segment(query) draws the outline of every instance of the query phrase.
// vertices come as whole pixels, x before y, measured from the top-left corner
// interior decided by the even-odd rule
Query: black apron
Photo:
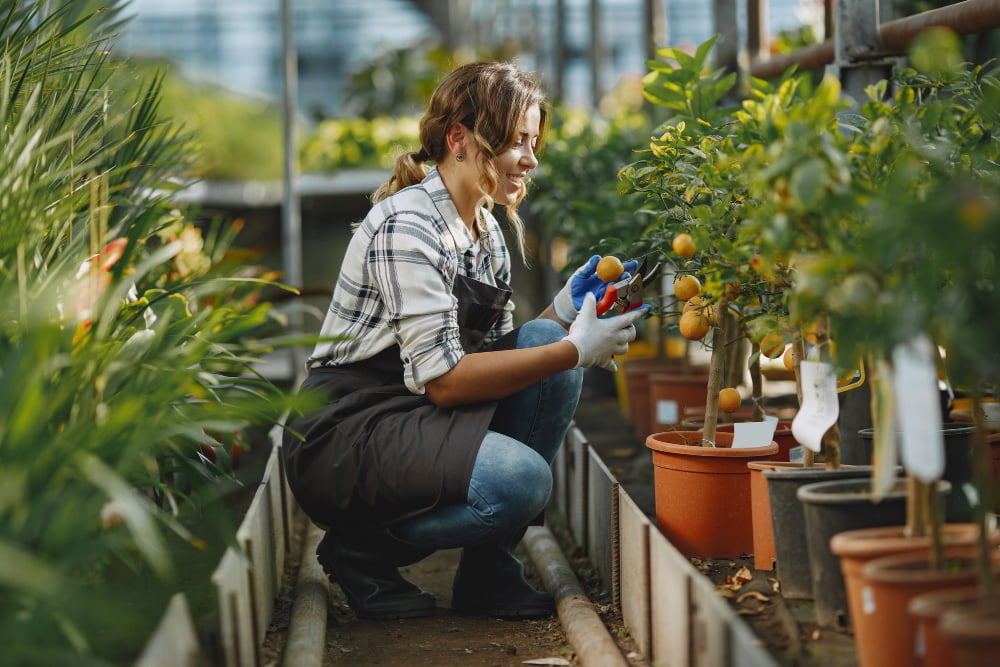
[[[312,368],[301,390],[322,392],[326,407],[316,413],[291,420],[286,427],[283,447],[289,484],[304,512],[320,526],[341,525],[382,526],[444,506],[466,502],[469,481],[478,450],[491,421],[497,403],[493,401],[445,409],[436,406],[424,395],[413,395],[404,384],[399,347],[394,345],[368,360],[344,366]],[[482,351],[485,337],[501,315],[512,291],[501,280],[498,288],[458,274],[453,290],[457,303],[462,348],[467,353]],[[516,329],[489,349],[507,349],[516,346]]]

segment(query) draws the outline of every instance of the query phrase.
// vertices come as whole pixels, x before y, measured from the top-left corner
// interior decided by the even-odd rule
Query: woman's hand
[[[575,321],[583,303],[584,297],[588,294],[592,294],[597,302],[603,297],[607,284],[597,276],[596,269],[601,256],[595,254],[583,265],[577,269],[552,301],[553,310],[558,318],[567,325],[571,324]],[[625,270],[620,279],[627,279],[638,266],[638,261],[633,259],[628,261],[623,264]]]
[[[596,299],[593,293],[588,292],[584,297],[578,315],[564,340],[571,342],[576,346],[579,355],[577,367],[599,366],[614,372],[619,367],[612,357],[627,353],[629,343],[635,340],[636,336],[634,322],[645,316],[650,309],[649,305],[639,307],[620,315],[600,319],[596,312]]]

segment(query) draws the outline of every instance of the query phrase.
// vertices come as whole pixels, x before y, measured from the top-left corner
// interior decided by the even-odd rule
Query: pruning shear
[[[642,262],[634,274],[629,277],[608,285],[603,297],[597,305],[597,315],[601,316],[609,312],[613,315],[622,314],[642,305],[644,289],[660,275],[662,266],[659,262],[647,272],[647,258],[643,258]]]

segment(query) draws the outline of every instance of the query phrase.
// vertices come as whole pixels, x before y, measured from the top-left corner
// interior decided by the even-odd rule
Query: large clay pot
[[[916,661],[916,623],[907,611],[910,601],[918,595],[928,592],[975,585],[976,579],[974,549],[968,546],[952,546],[944,549],[942,568],[931,570],[928,553],[912,552],[874,559],[863,565],[860,571],[861,595],[861,615],[855,620],[855,642],[860,667],[882,667],[886,665],[913,665]]]
[[[776,558],[776,573],[782,595],[790,599],[809,599],[813,598],[803,508],[796,494],[798,489],[805,485],[827,480],[869,478],[873,469],[869,466],[846,466],[836,469],[830,469],[820,466],[794,467],[761,471],[766,480],[771,511],[772,527]]]
[[[753,461],[747,464],[750,474],[753,542],[754,568],[758,570],[769,571],[774,569],[777,556],[775,550],[770,501],[767,484],[767,480],[762,473],[766,470],[772,470],[803,467],[802,462],[791,462],[779,460]]]
[[[797,496],[803,506],[811,583],[817,624],[824,627],[850,628],[850,617],[844,581],[838,557],[830,549],[831,538],[838,533],[855,529],[882,526],[903,525],[906,519],[906,482],[902,479],[876,503],[871,492],[871,479],[849,479],[823,482],[804,486],[797,491]]]
[[[969,423],[950,422],[942,424],[942,431],[945,449],[945,469],[941,478],[951,483],[953,489],[960,490],[964,484],[972,481],[971,456],[971,435],[974,429]],[[961,492],[948,494],[945,500],[945,523],[959,523],[971,521],[973,517],[973,510],[966,494]],[[869,428],[858,432],[865,446],[866,455],[870,463],[873,444],[874,430]]]
[[[627,359],[622,366],[627,396],[627,414],[638,434],[647,435],[661,429],[654,428],[650,394],[651,390],[651,376],[656,373],[669,374],[679,372],[681,360],[669,358],[653,358]]]
[[[858,619],[863,615],[860,573],[862,566],[875,559],[906,553],[929,553],[932,539],[928,536],[907,536],[905,525],[897,525],[848,530],[835,534],[830,541],[830,550],[840,561],[840,569],[843,579],[850,619]],[[941,538],[944,545],[972,545],[978,534],[978,526],[974,524],[946,524],[941,527]],[[866,634],[870,630],[867,626],[851,621],[856,639],[860,637],[862,641],[870,641]]]
[[[703,447],[698,444],[702,440],[703,431],[668,431],[649,435],[645,443],[652,453],[656,517],[658,527],[672,544],[687,557],[720,558],[735,558],[752,551],[753,543],[749,470],[746,463],[756,460],[768,460],[777,453],[779,447],[773,442],[761,447],[730,449],[732,434],[717,433],[717,447]]]
[[[1000,653],[1000,601],[994,599],[976,604],[948,610],[942,615],[940,623],[940,632],[951,640],[954,652],[955,662],[958,667],[996,667]]]
[[[648,434],[675,427],[680,424],[686,409],[695,406],[704,406],[707,396],[708,376],[702,367],[689,374],[656,372],[650,374],[649,381],[648,409],[650,421]]]

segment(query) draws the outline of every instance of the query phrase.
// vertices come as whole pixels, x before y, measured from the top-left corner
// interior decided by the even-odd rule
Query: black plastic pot
[[[971,438],[974,428],[970,423],[942,423],[945,452],[945,468],[942,478],[950,483],[952,491],[945,499],[945,523],[966,523],[973,521],[973,509],[966,494],[963,490],[963,486],[972,481],[971,446]],[[874,429],[861,429],[859,434],[865,446],[868,464],[872,460]]]
[[[799,488],[805,485],[829,480],[870,478],[872,466],[847,466],[836,469],[827,469],[821,466],[761,471],[767,481],[775,549],[776,573],[783,597],[790,599],[811,599],[813,595],[809,568],[808,545],[806,537],[803,507],[796,494]]]
[[[906,520],[906,494],[905,479],[899,479],[892,489],[877,503],[873,501],[870,479],[843,479],[802,486],[797,492],[804,513],[811,584],[815,603],[815,619],[818,625],[845,629],[850,627],[847,598],[839,558],[830,549],[830,540],[836,534],[844,531],[883,526],[904,525]]]

